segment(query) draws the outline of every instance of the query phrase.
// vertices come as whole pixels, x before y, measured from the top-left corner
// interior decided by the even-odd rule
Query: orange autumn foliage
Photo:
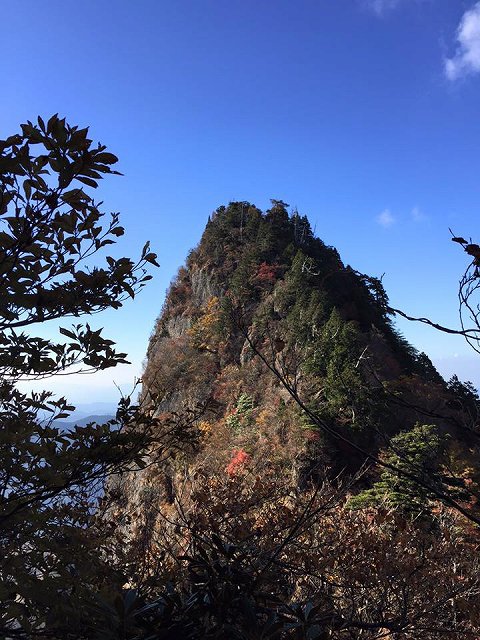
[[[233,456],[230,462],[226,468],[226,471],[229,476],[232,477],[238,474],[242,470],[248,462],[250,458],[249,454],[242,449],[233,451]]]

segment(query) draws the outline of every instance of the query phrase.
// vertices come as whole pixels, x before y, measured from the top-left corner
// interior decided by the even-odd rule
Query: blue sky
[[[78,402],[116,398],[112,379],[126,387],[140,371],[148,337],[162,305],[165,290],[186,255],[198,241],[210,211],[231,200],[248,200],[266,209],[270,198],[282,199],[307,214],[321,239],[337,247],[346,264],[383,279],[393,306],[451,325],[456,325],[456,283],[467,262],[460,248],[450,241],[449,230],[478,239],[480,119],[480,3],[457,0],[228,0],[140,1],[120,0],[20,0],[2,3],[0,131],[2,138],[16,131],[20,122],[58,112],[72,124],[89,125],[92,135],[120,157],[119,169],[126,175],[105,180],[98,191],[107,211],[120,211],[127,233],[118,250],[134,256],[149,239],[162,262],[153,282],[133,303],[93,320],[129,353],[134,365],[98,376],[49,381],[48,386]],[[451,338],[402,321],[399,326],[409,340],[429,354],[445,376],[455,372],[480,386],[477,358],[459,338]]]

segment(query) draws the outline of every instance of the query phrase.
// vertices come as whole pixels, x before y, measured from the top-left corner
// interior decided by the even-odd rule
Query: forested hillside
[[[126,556],[131,583],[156,603],[152,638],[432,638],[478,634],[480,604],[477,559],[479,510],[478,499],[478,397],[471,385],[441,379],[427,355],[418,352],[396,331],[382,282],[344,265],[337,251],[314,236],[306,216],[288,212],[286,203],[276,200],[265,214],[248,202],[233,202],[212,214],[200,242],[173,280],[150,340],[143,379],[142,404],[154,421],[159,450],[152,447],[142,467],[110,483],[107,516],[129,544]],[[147,630],[148,614],[134,619]]]

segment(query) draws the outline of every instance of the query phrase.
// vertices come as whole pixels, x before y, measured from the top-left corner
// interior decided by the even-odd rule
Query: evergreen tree
[[[427,514],[429,510],[429,501],[436,497],[413,479],[402,475],[402,470],[439,490],[445,491],[440,470],[446,443],[440,434],[436,426],[416,424],[412,429],[399,433],[391,439],[389,448],[385,455],[385,460],[392,468],[383,469],[379,481],[374,484],[372,488],[361,493],[350,500],[350,507],[355,508],[382,504],[388,507],[400,510],[411,515]]]

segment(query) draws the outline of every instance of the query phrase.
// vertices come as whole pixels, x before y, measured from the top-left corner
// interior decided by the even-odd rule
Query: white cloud
[[[390,11],[394,10],[401,4],[406,0],[360,0],[362,5],[368,10],[372,11],[374,13],[378,16],[381,17]]]
[[[380,213],[377,217],[376,220],[378,224],[385,228],[389,228],[390,227],[395,223],[395,219],[389,209],[386,209]]]
[[[378,15],[381,15],[387,11],[395,8],[398,4],[398,0],[369,0],[366,5]]]
[[[358,0],[361,6],[377,15],[378,17],[382,17],[401,6],[415,4],[419,5],[435,1],[433,0]]]
[[[458,43],[455,55],[451,58],[445,60],[445,73],[448,79],[452,81],[472,73],[476,73],[480,72],[480,2],[476,2],[474,6],[463,14],[457,30],[456,38]]]
[[[415,206],[411,211],[411,216],[412,220],[416,223],[419,223],[424,221],[427,220],[427,215],[417,206]]]

